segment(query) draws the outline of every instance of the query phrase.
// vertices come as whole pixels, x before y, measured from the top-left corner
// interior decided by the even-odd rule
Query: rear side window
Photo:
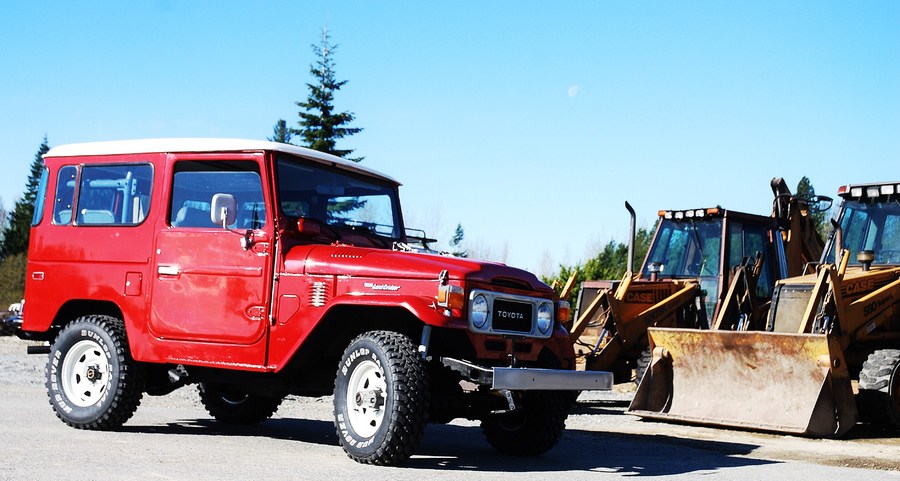
[[[48,171],[46,167],[44,167],[41,174],[36,195],[36,204],[33,211],[32,226],[38,225],[41,221],[43,217],[43,213],[47,191],[48,177]]]
[[[238,209],[235,223],[228,227],[240,229],[259,229],[265,225],[266,212],[258,163],[250,161],[182,161],[175,164],[169,220],[172,227],[201,228],[222,228],[211,221],[211,200],[216,193],[231,194],[236,200]]]
[[[96,165],[83,167],[79,187],[76,220],[77,225],[136,225],[143,222],[149,209],[153,169],[149,164],[130,164],[128,165]]]

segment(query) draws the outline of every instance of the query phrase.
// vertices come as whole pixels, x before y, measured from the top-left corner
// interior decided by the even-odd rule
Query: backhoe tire
[[[869,355],[862,368],[859,381],[859,392],[857,396],[857,403],[861,419],[865,422],[885,429],[900,430],[900,350],[894,349],[885,349],[876,351]]]
[[[428,418],[430,398],[430,388],[427,367],[417,351],[417,347],[409,337],[393,331],[372,331],[361,334],[350,343],[343,355],[337,371],[334,396],[334,415],[336,431],[343,449],[350,458],[360,463],[380,465],[396,465],[409,458],[421,440]]]
[[[282,397],[270,397],[248,394],[216,384],[200,383],[198,387],[201,402],[209,414],[220,422],[236,425],[250,425],[259,423],[268,419],[276,412],[282,401]]]
[[[143,393],[143,383],[140,367],[131,357],[123,321],[114,317],[102,315],[92,315],[79,318],[64,327],[59,333],[51,347],[47,368],[47,386],[50,402],[58,418],[72,427],[89,430],[112,430],[120,427],[133,415],[140,403]]]
[[[649,370],[652,359],[652,352],[648,346],[641,353],[636,362],[635,375],[636,373],[635,382],[638,386],[639,385],[646,372]]]
[[[522,395],[520,408],[514,412],[491,415],[482,420],[481,427],[487,440],[498,452],[516,456],[538,456],[548,451],[557,444],[565,427],[565,423],[571,403],[571,394],[563,391],[524,391]]]

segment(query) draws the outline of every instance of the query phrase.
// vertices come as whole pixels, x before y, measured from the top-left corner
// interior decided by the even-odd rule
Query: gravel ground
[[[400,468],[363,466],[348,460],[339,446],[331,421],[331,398],[288,398],[274,418],[255,427],[233,428],[212,422],[197,399],[196,390],[190,386],[163,397],[145,397],[134,418],[116,433],[73,430],[55,418],[46,396],[44,381],[45,355],[25,355],[25,342],[9,337],[0,337],[0,434],[6,459],[0,463],[0,479],[159,479],[214,480],[256,477],[268,479],[346,479],[356,476],[390,480],[487,479],[544,480],[548,479],[617,479],[623,475],[671,479],[702,476],[726,480],[795,479],[900,479],[900,439],[856,428],[847,440],[814,440],[786,436],[648,422],[623,414],[632,392],[624,385],[612,393],[584,393],[567,423],[567,429],[559,446],[539,458],[515,458],[498,455],[486,444],[475,422],[455,421],[448,425],[429,425],[420,449]]]

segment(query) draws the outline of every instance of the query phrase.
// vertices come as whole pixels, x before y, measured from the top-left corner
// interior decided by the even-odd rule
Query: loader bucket
[[[840,437],[857,422],[857,413],[848,371],[838,341],[825,335],[721,331],[652,328],[648,330],[653,354],[651,365],[643,377],[627,412],[643,418],[797,434],[814,437]]]

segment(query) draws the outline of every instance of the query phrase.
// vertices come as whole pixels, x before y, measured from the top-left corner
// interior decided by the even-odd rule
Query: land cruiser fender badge
[[[385,284],[380,284],[369,282],[365,282],[363,286],[371,290],[382,291],[397,291],[401,288],[399,285]]]

